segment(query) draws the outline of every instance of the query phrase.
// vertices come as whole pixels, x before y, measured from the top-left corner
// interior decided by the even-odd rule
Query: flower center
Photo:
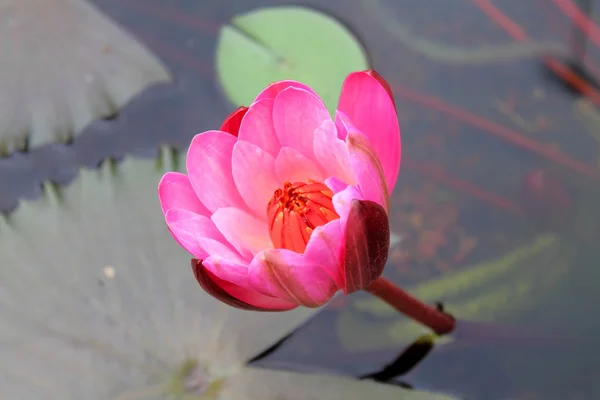
[[[303,254],[311,234],[316,227],[324,225],[340,216],[335,212],[332,201],[333,193],[325,184],[308,180],[308,182],[285,182],[282,188],[276,190],[267,207],[267,214],[271,239],[275,248],[282,248],[294,251]]]

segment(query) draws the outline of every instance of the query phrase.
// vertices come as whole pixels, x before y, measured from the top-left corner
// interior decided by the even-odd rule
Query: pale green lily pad
[[[230,25],[226,25],[221,28],[216,51],[216,67],[218,78],[228,99],[237,106],[250,104],[259,92],[272,82],[280,80],[296,80],[311,86],[323,99],[330,111],[335,110],[342,83],[347,74],[354,71],[368,69],[368,62],[365,50],[349,30],[336,20],[318,11],[296,6],[280,6],[261,9],[234,17]]]
[[[0,1],[0,47],[1,51],[0,72],[0,157],[16,150],[23,150],[55,142],[64,142],[79,134],[94,120],[114,115],[143,90],[153,84],[170,81],[171,77],[165,66],[153,54],[131,35],[86,0],[20,0],[10,2]]]
[[[571,247],[555,234],[542,234],[529,243],[499,258],[468,267],[461,271],[405,289],[429,305],[442,300],[446,309],[456,317],[463,320],[505,323],[517,320],[519,316],[543,304],[543,299],[552,292],[569,271]],[[356,296],[351,305],[342,311],[337,323],[338,335],[343,346],[350,351],[365,351],[386,348],[395,348],[409,343],[424,333],[433,334],[428,328],[407,319],[384,302],[369,296]],[[438,338],[438,344],[448,343],[452,341],[452,336]]]
[[[256,369],[245,366],[245,361],[263,350],[314,314],[316,310],[303,308],[283,313],[261,313],[237,310],[221,303],[204,293],[195,281],[190,266],[190,255],[178,246],[167,231],[157,199],[156,189],[162,170],[176,170],[174,153],[164,151],[159,162],[130,158],[119,165],[107,161],[99,171],[84,170],[72,185],[62,189],[46,184],[43,199],[33,202],[25,200],[9,220],[0,220],[0,355],[0,378],[4,397],[22,400],[63,400],[67,399],[112,400],[172,399],[187,400],[214,399],[240,400],[297,399],[377,399],[443,400],[449,397],[338,377]]]

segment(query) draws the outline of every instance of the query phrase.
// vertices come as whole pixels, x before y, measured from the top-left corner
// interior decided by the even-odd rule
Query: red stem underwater
[[[575,24],[596,46],[600,47],[600,29],[591,18],[582,11],[576,3],[571,0],[553,0],[554,4],[559,8],[561,12]]]
[[[568,67],[553,57],[545,57],[543,60],[547,67],[562,79],[571,85],[597,105],[600,106],[600,93],[579,76],[571,71]],[[523,41],[529,39],[527,32],[488,0],[471,0],[477,6],[517,41]],[[557,5],[568,17],[572,18],[574,23],[588,35],[595,44],[600,44],[600,30],[596,30],[597,26],[587,24],[581,25],[583,20],[592,23],[577,7],[572,1],[566,0],[562,1],[554,0]],[[575,15],[570,15],[566,12],[573,13]]]
[[[455,319],[449,315],[444,313],[436,308],[428,305],[422,302],[385,278],[381,277],[364,290],[384,301],[401,313],[430,328],[439,335],[443,335],[451,333],[455,327]]]

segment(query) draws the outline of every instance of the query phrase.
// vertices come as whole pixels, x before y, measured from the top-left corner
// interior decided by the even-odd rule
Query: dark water
[[[596,338],[600,331],[596,309],[600,234],[600,119],[597,109],[552,77],[542,59],[558,44],[557,55],[580,54],[571,47],[572,24],[557,5],[566,1],[540,0],[497,0],[493,10],[487,1],[467,0],[327,0],[304,2],[334,15],[349,25],[365,45],[375,68],[389,80],[396,94],[404,145],[402,170],[392,212],[392,229],[406,237],[400,250],[392,253],[387,274],[398,283],[411,284],[450,275],[483,261],[497,259],[533,241],[541,232],[554,232],[560,239],[560,246],[551,246],[523,266],[523,275],[502,276],[477,289],[473,302],[500,287],[514,288],[527,279],[530,292],[490,300],[477,314],[500,326],[516,328],[491,340],[437,346],[421,363],[398,379],[413,386],[443,391],[471,399],[600,399],[600,346]],[[217,126],[233,107],[223,97],[214,79],[213,56],[219,26],[238,13],[261,6],[293,3],[289,1],[95,0],[101,9],[131,30],[157,54],[175,74],[175,84],[152,87],[123,110],[116,120],[96,122],[70,146],[53,145],[0,160],[0,210],[14,210],[20,199],[38,197],[43,179],[67,184],[82,166],[94,166],[105,158],[134,153],[153,156],[159,143],[184,148],[194,134]],[[394,322],[357,310],[353,299],[337,302],[304,327],[266,360],[290,365],[332,367],[357,376],[376,371],[399,355],[418,335],[395,341],[379,340]],[[354,351],[339,336],[342,317],[365,329],[365,348]],[[600,71],[600,52],[596,44],[588,43],[585,64],[592,71]],[[545,283],[553,257],[562,260],[562,273],[549,284]],[[534,169],[545,179],[541,190],[525,178]],[[437,51],[423,50],[423,39],[438,44]],[[559,340],[544,340],[559,331]],[[425,221],[408,228],[417,217]],[[519,43],[525,36],[536,43]],[[441,237],[442,245],[431,245]]]

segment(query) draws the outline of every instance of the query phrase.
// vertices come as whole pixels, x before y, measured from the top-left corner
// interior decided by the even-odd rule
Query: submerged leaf
[[[318,11],[296,6],[280,6],[261,9],[237,16],[232,20],[231,24],[221,28],[216,54],[216,68],[219,80],[229,100],[237,106],[251,104],[257,94],[270,83],[281,80],[298,80],[312,87],[321,97],[330,111],[334,111],[343,81],[350,72],[367,69],[368,63],[365,51],[354,36],[340,22]]]
[[[291,372],[266,370],[247,368],[239,377],[226,395],[222,395],[221,400],[241,400],[245,399],[254,400],[363,400],[367,399],[388,400],[456,400],[456,398],[440,394],[422,391],[404,389],[400,387],[382,384],[364,380],[351,380],[343,377],[323,375],[305,374]]]
[[[282,313],[259,313],[239,310],[220,303],[199,288],[189,267],[190,257],[171,237],[165,225],[156,196],[156,187],[161,175],[154,160],[127,159],[119,166],[104,163],[99,171],[84,170],[72,185],[62,189],[59,199],[51,191],[40,201],[23,203],[7,223],[0,220],[0,380],[4,397],[21,400],[110,399],[129,400],[178,398],[188,400],[211,399],[363,399],[373,395],[383,399],[444,399],[398,388],[338,378],[249,369],[244,362],[289,332],[314,313],[312,309],[302,308]],[[164,170],[172,170],[177,157],[165,150],[160,164]]]
[[[544,296],[555,288],[568,271],[569,262],[565,259],[570,255],[569,246],[562,242],[559,236],[550,234],[543,234],[535,238],[532,242],[496,259],[479,264],[415,286],[406,290],[426,303],[431,304],[441,300],[445,308],[455,317],[463,320],[492,322],[514,320],[521,314],[540,304]],[[428,329],[398,314],[393,308],[379,300],[371,297],[356,297],[351,306],[342,311],[337,323],[339,339],[345,348],[354,351],[364,351],[406,344],[425,333],[432,333]],[[451,341],[451,337],[442,337],[438,343]]]
[[[0,156],[25,147],[36,147],[56,141],[65,141],[77,135],[94,120],[116,114],[122,107],[149,85],[170,80],[168,71],[155,56],[132,36],[104,15],[86,0],[0,0]]]

